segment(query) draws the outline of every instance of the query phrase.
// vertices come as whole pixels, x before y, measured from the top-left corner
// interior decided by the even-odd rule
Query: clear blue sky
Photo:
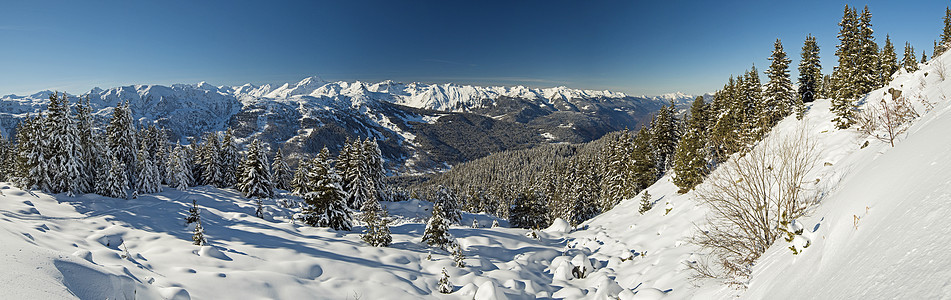
[[[889,33],[901,54],[905,40],[931,55],[933,41],[939,35],[947,1],[706,1],[326,1],[48,1],[30,1],[5,1],[0,9],[0,94],[29,94],[46,88],[80,94],[95,86],[104,88],[132,84],[208,83],[226,85],[294,82],[315,74],[327,80],[447,82],[484,85],[495,84],[546,87],[562,85],[588,89],[607,89],[634,94],[656,94],[677,91],[695,94],[717,90],[731,74],[739,74],[755,63],[759,71],[766,69],[775,38],[781,38],[795,70],[804,37],[810,32],[819,39],[825,74],[832,70],[838,25],[845,4],[871,7],[873,28],[880,45]]]

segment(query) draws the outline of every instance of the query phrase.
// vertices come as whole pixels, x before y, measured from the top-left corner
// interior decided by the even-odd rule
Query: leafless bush
[[[887,101],[888,97],[884,98],[876,105],[871,105],[862,111],[858,120],[859,128],[860,132],[875,137],[884,142],[888,142],[893,147],[896,138],[907,130],[909,122],[920,116],[908,98],[902,95],[901,91],[890,89],[889,92],[892,96],[891,101]],[[922,99],[921,102],[928,102]]]
[[[691,240],[704,249],[704,253],[711,255],[708,260],[702,260],[688,265],[702,276],[719,278],[734,283],[742,283],[744,278],[748,277],[752,263],[782,234],[780,225],[802,216],[810,205],[815,203],[816,195],[804,188],[806,175],[816,164],[818,157],[817,144],[809,140],[804,127],[796,133],[783,136],[769,136],[758,146],[744,156],[729,160],[716,170],[698,189],[697,198],[711,209],[706,224],[698,226],[698,232]]]
[[[932,64],[935,70],[935,71],[939,76],[940,80],[945,80],[946,76],[947,69],[945,63],[940,59],[933,59],[931,64]]]

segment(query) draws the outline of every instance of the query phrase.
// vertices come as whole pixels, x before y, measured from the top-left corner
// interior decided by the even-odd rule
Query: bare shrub
[[[935,71],[939,76],[940,80],[944,81],[946,77],[946,75],[947,69],[945,64],[942,59],[933,59],[931,63],[932,66],[934,67]]]
[[[691,241],[704,249],[704,254],[710,255],[707,259],[687,264],[701,276],[724,279],[728,282],[742,284],[744,278],[748,277],[752,264],[782,233],[782,225],[803,215],[808,207],[815,203],[818,193],[812,193],[805,188],[806,176],[815,166],[818,158],[817,144],[809,139],[804,127],[796,133],[780,136],[769,136],[759,145],[744,156],[731,159],[718,168],[697,190],[697,199],[711,209],[706,224],[698,225],[698,232]]]

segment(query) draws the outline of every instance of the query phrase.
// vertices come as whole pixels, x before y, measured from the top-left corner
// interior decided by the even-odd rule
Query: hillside
[[[102,121],[109,117],[112,106],[127,100],[140,126],[152,124],[167,129],[173,140],[189,143],[185,137],[194,137],[208,131],[219,131],[232,127],[241,142],[259,138],[288,152],[300,155],[313,154],[325,146],[336,152],[347,138],[372,137],[378,140],[391,170],[402,173],[429,172],[505,150],[527,148],[546,143],[579,143],[594,140],[609,132],[627,128],[635,128],[649,120],[649,115],[665,104],[683,105],[693,97],[681,94],[652,97],[632,97],[617,92],[580,90],[563,87],[536,89],[521,87],[479,87],[466,85],[381,82],[374,84],[359,82],[325,82],[316,77],[309,77],[295,84],[285,84],[279,87],[246,85],[234,87],[214,86],[204,82],[193,84],[124,86],[107,89],[94,89],[87,93],[96,116]],[[27,96],[7,95],[0,99],[0,135],[11,137],[19,120],[46,107],[51,91],[44,91]],[[72,96],[71,101],[78,101],[78,97]]]

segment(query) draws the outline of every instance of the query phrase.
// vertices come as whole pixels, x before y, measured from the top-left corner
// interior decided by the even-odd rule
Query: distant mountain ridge
[[[677,93],[651,97],[634,97],[618,92],[571,89],[566,87],[540,88],[411,83],[407,84],[390,81],[375,83],[337,81],[328,83],[315,76],[274,88],[270,85],[215,86],[207,83],[163,85],[133,85],[105,89],[95,88],[83,95],[89,97],[97,117],[103,122],[110,117],[112,107],[123,101],[128,101],[139,125],[153,124],[166,129],[174,139],[187,143],[186,137],[199,136],[202,132],[223,130],[231,126],[242,143],[256,137],[296,155],[311,154],[326,146],[335,151],[347,138],[372,137],[379,141],[391,170],[404,173],[433,171],[499,151],[532,147],[539,144],[564,142],[575,143],[593,140],[610,131],[636,127],[649,121],[650,114],[668,102],[684,108],[694,96]],[[16,125],[25,116],[45,109],[51,91],[43,91],[27,96],[8,95],[0,98],[0,132],[6,137],[12,136]],[[70,96],[74,102],[78,96]]]

